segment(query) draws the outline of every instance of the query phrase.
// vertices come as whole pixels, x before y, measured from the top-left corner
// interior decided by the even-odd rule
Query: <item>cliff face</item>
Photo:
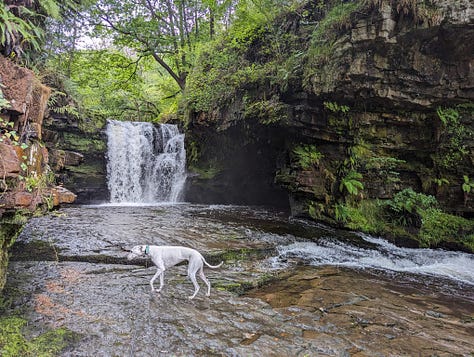
[[[473,200],[465,200],[462,188],[463,176],[473,178],[474,129],[473,122],[474,76],[473,65],[474,41],[474,12],[472,3],[437,1],[429,14],[423,18],[413,13],[405,13],[389,3],[366,9],[367,14],[353,16],[350,28],[337,37],[327,58],[316,60],[305,71],[307,78],[306,89],[296,101],[293,94],[283,96],[283,101],[298,105],[291,110],[289,128],[300,134],[303,140],[314,141],[324,154],[324,147],[333,147],[322,161],[322,166],[331,167],[331,163],[348,159],[357,161],[358,170],[363,173],[366,196],[377,198],[389,198],[403,187],[412,187],[415,191],[433,194],[448,210],[473,214]],[[342,104],[350,107],[344,114],[341,110]],[[391,178],[389,172],[398,175]]]
[[[109,197],[106,176],[106,138],[103,131],[97,130],[90,132],[84,131],[79,124],[77,118],[69,115],[55,113],[51,111],[45,119],[44,127],[45,135],[45,143],[50,153],[50,163],[57,176],[58,181],[62,183],[66,188],[76,194],[76,203],[82,204],[101,203],[108,201]]]
[[[54,174],[49,167],[49,154],[43,142],[43,119],[50,93],[50,89],[39,82],[32,71],[18,66],[0,55],[0,79],[2,94],[2,108],[0,116],[0,291],[5,283],[5,271],[8,260],[8,249],[13,242],[24,222],[24,218],[31,214],[37,207],[42,205],[51,208],[62,203],[72,203],[75,199],[75,195],[63,187],[55,185]]]
[[[197,172],[203,168],[214,166],[221,175],[205,181],[205,175],[196,179],[201,187],[208,181],[214,192],[224,174],[236,171],[233,159],[237,153],[247,155],[237,170],[242,177],[252,177],[257,171],[261,182],[281,185],[286,190],[293,213],[316,216],[335,216],[335,211],[327,208],[346,198],[344,202],[372,199],[389,199],[405,188],[435,196],[447,211],[473,216],[474,202],[467,186],[472,185],[474,176],[474,128],[473,124],[474,92],[474,8],[471,1],[440,1],[421,6],[413,2],[370,1],[346,3],[335,2],[334,6],[323,9],[317,1],[309,1],[301,8],[278,19],[278,23],[250,43],[247,50],[240,55],[242,66],[248,61],[256,68],[262,68],[264,75],[256,80],[251,77],[214,101],[221,104],[201,110],[191,95],[188,131],[190,150],[195,147]],[[238,180],[232,187],[221,184],[224,200],[245,190],[246,180]],[[280,48],[269,56],[269,44],[280,39]],[[252,203],[263,203],[257,194]]]

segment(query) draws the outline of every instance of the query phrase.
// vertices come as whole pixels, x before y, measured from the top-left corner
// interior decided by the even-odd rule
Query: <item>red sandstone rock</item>
[[[17,207],[28,207],[32,206],[34,200],[34,196],[32,193],[21,191],[23,192],[16,192],[13,197],[14,199],[14,205]]]
[[[73,203],[75,200],[77,196],[72,192],[61,186],[57,186],[56,189],[58,193],[59,197],[59,203]]]
[[[0,177],[2,178],[13,177],[17,177],[21,169],[20,166],[21,160],[20,162],[20,157],[14,147],[5,143],[0,143]]]
[[[10,107],[6,110],[14,114],[15,122],[15,128],[18,132],[22,132],[28,129],[35,138],[41,139],[42,135],[41,131],[44,114],[51,91],[51,88],[45,86],[37,79],[32,71],[26,68],[18,66],[3,56],[0,56],[0,73],[2,81],[2,91],[4,96],[10,103]]]
[[[58,206],[63,203],[73,203],[75,200],[77,196],[73,193],[65,188],[61,186],[57,186],[55,187],[46,189],[42,191],[42,194],[45,199],[52,199],[52,202],[51,202],[53,206]]]

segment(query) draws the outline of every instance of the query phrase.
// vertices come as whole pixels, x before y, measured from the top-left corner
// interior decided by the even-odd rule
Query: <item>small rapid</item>
[[[372,269],[404,273],[417,274],[447,278],[474,286],[474,256],[467,253],[428,249],[418,249],[397,247],[383,239],[362,234],[358,234],[361,240],[360,245],[353,244],[330,237],[313,242],[300,241],[285,245],[277,246],[278,255],[270,259],[270,265],[276,269],[283,268],[295,260],[301,261],[305,264],[316,266],[328,265],[359,269]]]

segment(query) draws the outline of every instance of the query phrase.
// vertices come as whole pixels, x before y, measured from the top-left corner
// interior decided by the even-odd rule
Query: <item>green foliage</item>
[[[463,180],[462,189],[466,194],[470,194],[474,189],[474,181],[471,181],[467,175],[463,175]]]
[[[292,1],[284,0],[240,0],[237,5],[235,13],[235,18],[229,31],[231,42],[231,44],[238,47],[247,46],[260,37],[266,30],[266,29],[282,10],[291,6]]]
[[[469,153],[469,151],[465,143],[467,138],[474,134],[465,126],[462,123],[461,111],[466,112],[462,106],[458,106],[457,108],[447,108],[437,107],[437,113],[438,117],[443,124],[444,130],[440,139],[440,147],[439,152],[435,155],[434,160],[441,169],[450,170],[455,170],[458,165],[466,158]]]
[[[326,212],[326,208],[325,207],[322,203],[318,203],[313,201],[310,201],[308,205],[308,213],[310,217],[316,220],[317,220],[321,219]]]
[[[338,222],[347,223],[349,216],[350,215],[348,207],[344,204],[338,203],[334,205],[334,212],[335,218]]]
[[[387,201],[385,205],[391,219],[404,226],[415,225],[420,225],[420,214],[424,211],[433,208],[437,208],[438,203],[435,197],[421,193],[417,193],[410,188],[407,188],[396,194],[392,199]]]
[[[338,103],[334,102],[329,102],[325,101],[323,104],[325,108],[329,110],[334,113],[340,113],[338,112],[345,114],[350,111],[350,107],[345,105],[339,105]]]
[[[24,336],[23,332],[27,325],[27,321],[18,317],[4,317],[0,319],[0,354],[5,357],[30,356],[40,356],[42,357],[55,356],[74,340],[74,336],[72,332],[64,328],[48,331],[35,338],[29,340]]]
[[[306,170],[318,165],[320,161],[324,156],[322,153],[317,150],[316,146],[312,145],[300,145],[293,149],[293,154],[296,156],[298,165],[303,169]]]
[[[192,69],[187,79],[184,101],[186,107],[195,112],[212,112],[221,107],[231,104],[236,97],[244,97],[247,91],[253,99],[245,114],[258,116],[263,124],[270,124],[278,121],[281,115],[286,116],[285,109],[274,97],[276,90],[284,91],[299,80],[298,72],[302,70],[302,65],[305,53],[295,46],[298,42],[294,35],[274,28],[274,21],[281,12],[291,7],[296,2],[291,0],[247,0],[239,2],[234,15],[234,19],[228,31],[215,38],[212,42],[197,44]],[[255,91],[260,91],[260,96],[255,99]],[[261,88],[267,89],[261,93]],[[208,118],[215,118],[211,114]]]
[[[399,173],[396,169],[402,165],[406,163],[406,161],[391,157],[371,157],[367,162],[365,166],[366,170],[371,170],[378,173],[378,175],[384,178],[386,182],[391,184],[400,182]]]
[[[81,114],[102,123],[108,118],[138,121],[150,121],[157,120],[162,112],[169,113],[168,107],[177,102],[178,97],[169,95],[179,92],[178,86],[168,77],[163,78],[159,73],[156,63],[147,59],[134,58],[118,51],[108,50],[83,50],[75,52],[73,57],[66,62],[56,59],[51,61],[47,66],[58,68],[67,64],[68,68],[62,68],[63,73],[70,71],[69,79],[51,78],[55,75],[51,75],[47,78],[59,87],[67,84],[67,88],[58,88],[53,94],[49,104],[52,111],[58,114],[64,114],[77,117]],[[74,96],[75,101],[69,99],[65,91]],[[161,98],[170,97],[167,101]],[[64,83],[68,81],[72,83]]]
[[[2,142],[6,141],[10,143],[15,146],[19,146],[24,150],[29,147],[26,143],[22,143],[19,141],[20,137],[16,130],[13,130],[14,124],[14,122],[10,122],[0,117],[0,142]]]
[[[361,183],[362,178],[362,174],[359,173],[353,170],[351,170],[342,178],[339,187],[339,191],[342,192],[346,191],[351,195],[357,195],[359,194],[359,190],[363,190],[364,186],[362,182]]]
[[[459,120],[460,116],[459,112],[455,109],[451,108],[446,108],[438,107],[437,110],[437,114],[439,118],[443,123],[446,126],[459,124]]]
[[[379,234],[385,232],[387,227],[383,217],[383,211],[379,202],[374,200],[363,200],[355,206],[348,204],[342,205],[346,213],[345,226],[351,229],[365,232],[371,234]]]
[[[246,105],[244,114],[246,118],[254,118],[258,119],[260,123],[265,124],[271,124],[276,123],[287,117],[288,110],[286,105],[280,101],[276,96],[266,100],[259,101]]]
[[[312,35],[309,51],[309,68],[314,68],[328,62],[335,42],[337,38],[337,34],[342,30],[349,27],[351,23],[351,14],[358,10],[362,4],[358,1],[353,2],[346,2],[338,4],[328,11],[325,16],[318,24]]]
[[[10,106],[10,102],[4,97],[2,88],[4,87],[0,80],[0,111],[2,111],[4,109],[9,107]]]
[[[456,241],[468,247],[474,247],[474,221],[442,212],[439,208],[429,208],[419,210],[421,216],[422,222],[421,228],[419,234],[422,243],[426,246],[435,246],[442,242],[447,242]]]
[[[48,102],[48,106],[52,112],[77,119],[81,118],[80,117],[80,113],[78,108],[76,104],[66,100],[68,96],[66,93],[56,90],[51,94]],[[67,102],[63,104],[61,99],[65,99]]]
[[[43,11],[49,16],[55,19],[60,19],[61,17],[60,11],[60,7],[57,1],[53,0],[38,0],[40,6]]]
[[[15,47],[16,55],[20,55],[22,50],[20,46],[31,45],[36,50],[40,50],[41,46],[41,40],[43,36],[43,30],[38,26],[34,24],[33,19],[38,15],[34,12],[23,6],[15,7],[19,16],[15,15],[11,10],[13,8],[2,2],[0,5],[0,46],[7,48],[11,48]]]
[[[229,103],[235,97],[235,93],[250,88],[255,88],[263,85],[267,79],[269,68],[263,65],[257,63],[253,63],[241,57],[242,55],[239,51],[234,48],[226,46],[227,41],[226,38],[221,38],[213,42],[201,46],[192,72],[188,79],[184,98],[186,106],[196,112],[209,112],[216,108]]]

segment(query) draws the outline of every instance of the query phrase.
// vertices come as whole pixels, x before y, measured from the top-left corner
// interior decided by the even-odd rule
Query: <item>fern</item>
[[[306,170],[314,166],[319,165],[320,160],[325,156],[318,151],[314,145],[302,145],[295,148],[293,152],[297,157],[299,166],[303,169]]]
[[[344,192],[344,188],[350,195],[356,195],[360,192],[358,191],[364,189],[364,185],[363,184],[360,180],[362,179],[362,175],[359,173],[353,170],[351,170],[341,181],[339,188],[340,192]]]
[[[456,109],[450,108],[446,108],[438,107],[437,110],[437,114],[439,118],[443,123],[446,126],[450,125],[448,124],[452,124],[454,125],[459,123],[459,119],[460,115],[458,111]]]
[[[59,19],[61,18],[60,13],[60,9],[57,2],[53,0],[39,0],[39,3],[41,7],[45,12],[47,15],[55,19]]]
[[[40,50],[40,41],[43,37],[43,33],[42,29],[35,25],[29,20],[18,17],[10,11],[10,8],[3,3],[0,7],[0,28],[1,32],[0,39],[0,44],[3,46],[13,46],[21,42],[21,44],[28,43],[36,50]],[[22,6],[18,7],[20,13],[27,18],[36,16],[36,13]]]

